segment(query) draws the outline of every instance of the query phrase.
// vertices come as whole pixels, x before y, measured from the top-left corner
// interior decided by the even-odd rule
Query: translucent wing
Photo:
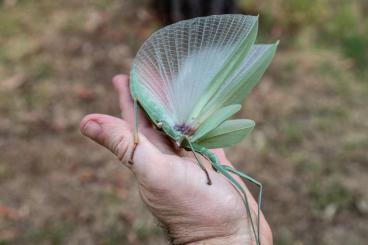
[[[243,61],[241,65],[237,71],[233,73],[231,77],[224,81],[223,85],[211,99],[204,108],[201,119],[204,120],[215,111],[224,106],[240,103],[244,100],[246,96],[256,84],[263,74],[271,62],[276,50],[278,43],[266,45],[264,44],[259,45],[259,44],[253,46],[247,56]]]
[[[132,93],[146,108],[154,105],[160,109],[157,117],[161,117],[163,113],[169,116],[171,123],[176,125],[191,124],[194,119],[190,117],[196,107],[199,112],[223,84],[225,80],[236,71],[253,45],[257,31],[257,17],[240,15],[221,15],[217,16],[203,17],[180,22],[166,27],[156,32],[143,44],[134,61],[132,72],[132,83],[135,83]],[[150,101],[146,101],[148,96]]]

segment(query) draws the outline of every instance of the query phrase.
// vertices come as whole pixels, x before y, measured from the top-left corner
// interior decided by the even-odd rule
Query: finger
[[[130,93],[129,82],[129,77],[126,75],[116,75],[113,79],[113,84],[119,96],[119,103],[122,114],[123,119],[127,121],[129,125],[133,128],[134,126],[134,112],[133,101]],[[142,126],[149,127],[151,124],[140,108],[138,110],[138,115],[139,121],[138,119],[139,126]]]
[[[119,101],[120,107],[122,111],[122,116],[128,123],[131,128],[134,128],[134,113],[133,102],[130,94],[129,85],[129,80],[128,76],[124,75],[118,75],[113,78],[113,82],[114,86],[118,93],[119,97]],[[151,142],[160,150],[164,153],[170,154],[174,151],[172,151],[170,142],[164,135],[153,128],[150,122],[147,117],[139,107],[138,112],[138,125],[143,134],[148,137]]]
[[[163,154],[142,135],[140,135],[140,141],[135,150],[133,160],[133,164],[128,163],[132,155],[134,147],[133,136],[131,129],[125,121],[111,116],[99,114],[90,114],[83,118],[80,124],[80,131],[86,136],[105,147],[115,154],[122,162],[130,168],[137,177],[138,180],[152,179],[154,174],[161,174],[156,170],[163,169],[163,160]]]

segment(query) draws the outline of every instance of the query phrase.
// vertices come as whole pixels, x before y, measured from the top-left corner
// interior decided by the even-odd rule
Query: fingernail
[[[100,133],[102,129],[100,125],[97,122],[93,121],[88,121],[84,127],[83,133],[87,136],[91,138],[93,138],[97,137]]]

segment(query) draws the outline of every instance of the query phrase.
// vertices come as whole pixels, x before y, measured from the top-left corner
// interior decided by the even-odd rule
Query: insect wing
[[[263,45],[265,44],[258,45],[254,45],[239,69],[225,84],[221,90],[211,99],[203,110],[205,112],[200,116],[205,117],[222,107],[233,104],[241,104],[247,95],[256,84],[263,74],[271,62],[276,50],[278,42],[277,44]]]
[[[199,139],[197,143],[207,148],[219,148],[226,147],[234,145],[238,143],[243,139],[251,132],[255,125],[254,121],[247,119],[237,119],[233,120],[228,120],[224,122],[219,126],[210,132],[200,139]]]
[[[191,141],[195,142],[196,141],[211,131],[216,128],[226,120],[232,116],[236,113],[241,109],[241,105],[237,104],[228,106],[222,108],[213,114],[201,125],[198,128],[194,134],[191,139]]]
[[[211,98],[219,89],[223,84],[223,82],[229,78],[238,68],[240,66],[252,47],[256,39],[258,30],[258,16],[249,16],[249,20],[247,18],[243,28],[247,32],[244,38],[237,48],[233,50],[233,54],[227,59],[222,68],[219,69],[215,74],[205,93],[199,101],[196,106],[193,110],[192,117],[198,117],[207,103]]]

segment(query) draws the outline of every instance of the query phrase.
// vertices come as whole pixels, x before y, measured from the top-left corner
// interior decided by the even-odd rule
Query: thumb
[[[142,135],[139,135],[139,142],[134,153],[133,164],[128,163],[132,155],[134,147],[133,135],[132,131],[127,122],[118,118],[101,114],[90,114],[83,118],[80,124],[80,131],[86,136],[110,150],[113,153],[127,166],[131,169],[138,179],[147,178],[149,174],[155,172],[153,168],[157,167],[157,165],[162,165],[163,159],[163,154]]]

